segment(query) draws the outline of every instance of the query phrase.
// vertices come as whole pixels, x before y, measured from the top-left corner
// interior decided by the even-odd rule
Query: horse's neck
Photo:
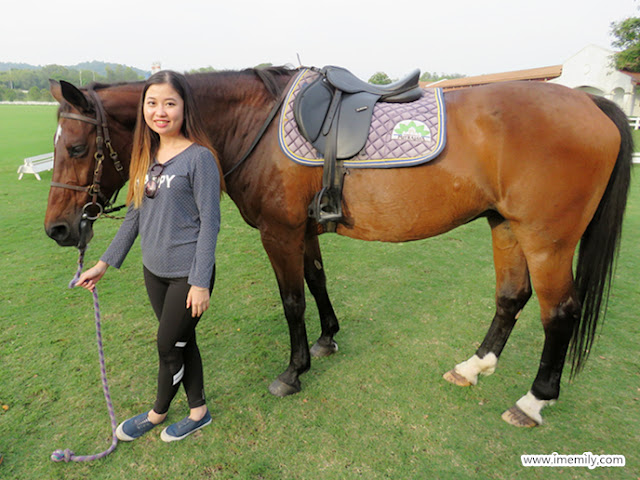
[[[102,89],[99,93],[101,99],[108,117],[108,127],[114,150],[127,173],[129,168],[133,138],[137,114],[138,103],[143,86],[141,83],[132,83],[113,86]]]
[[[133,132],[136,120],[138,103],[143,86],[141,83],[132,83],[108,87],[101,92],[101,96],[106,112],[120,124]]]
[[[203,101],[199,106],[208,132],[214,146],[218,151],[221,157],[222,167],[225,172],[232,168],[235,164],[246,152],[255,139],[270,111],[276,101],[259,78],[240,73],[237,78],[229,77],[223,77],[217,85],[200,86],[198,93]],[[287,80],[283,79],[282,88],[286,87]],[[248,161],[257,161],[255,155]]]

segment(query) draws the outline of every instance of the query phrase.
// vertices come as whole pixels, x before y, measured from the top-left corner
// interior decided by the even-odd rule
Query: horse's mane
[[[242,75],[258,77],[261,81],[269,94],[274,98],[279,97],[291,76],[297,72],[297,69],[286,66],[272,66],[263,68],[249,68],[238,71],[229,70],[209,72],[186,74],[187,77],[198,77],[203,78],[209,76],[235,77],[240,74]],[[104,89],[123,86],[140,85],[146,81],[142,80],[140,81],[111,83],[93,82],[82,89],[98,91]]]
[[[229,80],[235,83],[239,76],[250,78],[258,78],[264,86],[271,97],[276,98],[281,94],[290,78],[297,70],[288,66],[272,66],[263,68],[248,68],[240,71],[234,70],[228,70],[187,74],[187,77],[195,78],[199,78],[203,81],[213,81],[213,79],[224,80]]]
[[[255,74],[262,80],[267,90],[274,98],[280,95],[286,83],[281,81],[282,77],[286,77],[287,80],[297,71],[287,66],[275,66],[264,68],[252,69]]]
[[[103,89],[115,87],[136,85],[140,85],[144,83],[144,79],[139,81],[129,82],[124,81],[124,82],[111,83],[93,82],[82,89],[90,90],[92,89],[96,91]]]

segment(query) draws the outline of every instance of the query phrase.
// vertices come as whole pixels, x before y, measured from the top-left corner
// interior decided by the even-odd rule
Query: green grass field
[[[42,183],[29,174],[18,182],[16,170],[23,157],[51,151],[56,122],[54,107],[0,106],[0,364],[0,451],[5,456],[0,471],[1,479],[358,479],[553,479],[557,478],[640,479],[640,323],[637,315],[640,225],[640,189],[637,166],[607,319],[583,373],[570,384],[566,374],[559,403],[543,411],[546,424],[535,429],[518,429],[503,422],[500,415],[529,389],[538,367],[543,338],[535,297],[528,303],[492,377],[484,377],[476,387],[465,389],[448,384],[440,375],[475,352],[493,316],[494,278],[489,229],[482,220],[433,239],[395,245],[355,241],[328,234],[321,238],[330,294],[341,323],[338,354],[314,362],[300,394],[283,399],[271,397],[266,387],[288,364],[289,340],[275,279],[257,232],[244,224],[229,198],[223,200],[223,224],[217,255],[217,278],[212,307],[197,327],[213,424],[184,441],[165,445],[156,431],[131,444],[121,443],[107,459],[85,464],[54,463],[48,458],[56,448],[70,448],[78,454],[93,454],[108,448],[112,434],[100,384],[91,295],[83,290],[66,288],[76,269],[77,251],[61,248],[45,236],[43,225],[51,172],[44,173]],[[134,247],[121,271],[111,270],[99,285],[108,376],[118,421],[149,408],[155,395],[155,320],[144,290],[139,248]],[[625,468],[526,468],[521,465],[521,454],[616,454],[626,456]],[[95,224],[96,235],[87,254],[87,263],[95,262],[117,230],[119,222],[103,218]],[[308,294],[307,322],[310,341],[319,335],[317,312]],[[171,407],[169,422],[182,418],[188,410],[182,390]]]

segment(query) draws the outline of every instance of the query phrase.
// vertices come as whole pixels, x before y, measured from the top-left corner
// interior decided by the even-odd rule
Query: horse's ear
[[[50,80],[50,90],[55,99],[61,104],[64,100],[82,112],[91,112],[93,109],[88,99],[79,89],[69,82],[63,81],[57,82],[53,80]]]
[[[49,79],[50,89],[51,94],[58,103],[62,103],[63,99],[62,95],[61,90],[60,82],[57,81],[52,79]]]

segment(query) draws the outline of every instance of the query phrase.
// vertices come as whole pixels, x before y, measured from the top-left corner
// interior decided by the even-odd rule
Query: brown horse
[[[511,424],[533,426],[542,423],[541,409],[558,398],[566,353],[571,353],[573,371],[579,371],[587,357],[597,326],[601,307],[606,304],[630,180],[632,141],[625,115],[614,103],[557,85],[538,83],[510,83],[446,92],[448,145],[434,162],[410,168],[348,170],[344,180],[343,203],[344,220],[336,233],[357,239],[399,242],[435,236],[483,216],[491,227],[496,277],[496,312],[487,335],[474,355],[445,374],[446,379],[458,385],[476,384],[479,374],[492,374],[520,311],[536,289],[545,339],[538,373],[529,392],[502,416]],[[289,367],[269,386],[273,394],[283,396],[301,391],[299,376],[310,368],[310,356],[330,355],[338,348],[333,338],[340,327],[327,294],[318,238],[319,226],[307,216],[307,207],[321,186],[322,169],[294,164],[280,150],[276,124],[272,122],[247,160],[226,177],[226,189],[247,223],[258,229],[275,272],[292,341]],[[53,177],[45,220],[46,233],[61,245],[74,246],[87,242],[91,235],[91,221],[109,198],[125,181],[104,153],[104,136],[127,172],[137,103],[143,84],[95,85],[82,91],[65,82],[52,82],[51,91],[60,104]],[[288,87],[297,71],[281,68],[190,75],[191,83],[224,172],[229,172],[249,147],[282,91]],[[310,352],[304,321],[304,284],[305,279],[317,303],[323,332]],[[579,241],[580,245],[575,279],[571,265]]]

